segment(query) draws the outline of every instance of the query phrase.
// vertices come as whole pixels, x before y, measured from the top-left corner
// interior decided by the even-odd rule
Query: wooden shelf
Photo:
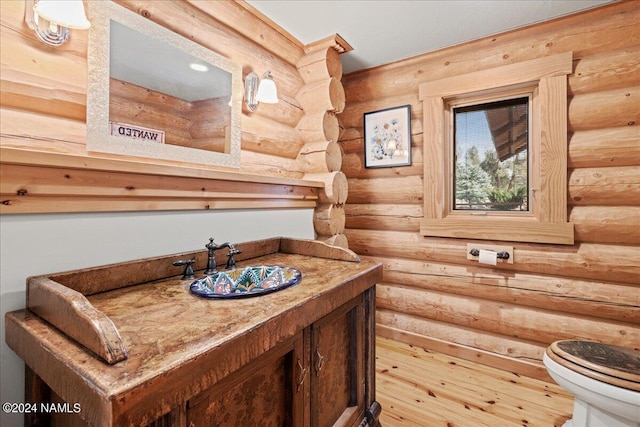
[[[316,208],[319,190],[326,185],[320,181],[266,176],[242,173],[235,170],[214,169],[207,166],[132,158],[125,159],[102,156],[65,154],[1,147],[0,152],[1,175],[0,194],[0,214],[21,213],[86,212],[178,210]]]

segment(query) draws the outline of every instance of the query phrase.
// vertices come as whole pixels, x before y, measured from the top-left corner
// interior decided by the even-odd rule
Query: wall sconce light
[[[270,71],[266,71],[261,81],[255,71],[248,74],[245,80],[245,102],[250,111],[256,111],[260,102],[273,104],[278,102],[277,88],[273,79]]]
[[[70,29],[89,29],[90,23],[86,17],[82,0],[25,0],[25,20],[30,29],[34,30],[37,38],[47,45],[54,46],[58,46],[64,44],[70,38]]]

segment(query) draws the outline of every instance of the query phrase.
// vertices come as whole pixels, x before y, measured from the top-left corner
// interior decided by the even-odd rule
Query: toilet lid
[[[612,384],[635,390],[640,390],[640,351],[591,341],[573,340],[556,341],[549,347],[550,351],[571,364],[571,368],[587,376]],[[562,364],[567,365],[556,357],[556,361]]]

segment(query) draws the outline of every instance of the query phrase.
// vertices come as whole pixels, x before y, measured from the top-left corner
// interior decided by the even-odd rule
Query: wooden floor
[[[463,427],[560,426],[571,417],[573,398],[557,385],[534,379],[412,346],[378,336],[376,351],[376,398],[383,407],[381,419],[382,427],[409,426],[432,427]]]

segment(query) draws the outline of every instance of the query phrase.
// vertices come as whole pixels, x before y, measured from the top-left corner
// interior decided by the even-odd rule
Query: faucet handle
[[[185,265],[185,269],[183,275],[182,280],[188,280],[196,278],[194,273],[193,266],[194,262],[195,264],[195,259],[190,259],[192,260],[182,260],[174,261],[172,264],[175,266],[180,266]]]
[[[238,249],[236,249],[234,245],[230,244],[229,247],[228,259],[226,267],[227,270],[236,268],[236,263],[233,257],[238,254],[242,253],[242,250]]]

